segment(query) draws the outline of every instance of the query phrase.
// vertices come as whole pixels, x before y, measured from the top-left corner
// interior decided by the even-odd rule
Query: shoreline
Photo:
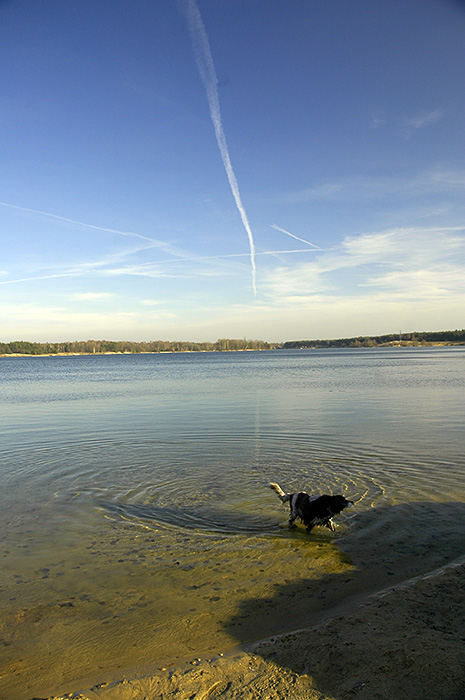
[[[155,355],[178,354],[225,353],[258,352],[267,352],[271,350],[265,349],[244,348],[242,349],[218,350],[171,350],[135,352],[125,351],[110,351],[91,353],[64,352],[50,353],[40,353],[36,354],[28,353],[0,353],[0,358],[49,357],[83,357],[117,355],[121,356],[134,355]],[[339,350],[343,349],[352,350],[371,350],[391,348],[426,348],[465,347],[465,343],[441,342],[433,342],[415,343],[407,341],[406,342],[381,344],[374,346],[365,346],[357,347],[349,346],[327,347],[310,346],[295,349],[303,351],[322,350]],[[280,350],[283,348],[273,348],[272,350]]]
[[[31,354],[33,353],[0,353],[0,358],[19,357],[29,357],[33,358],[46,357],[89,357],[115,355],[121,356],[144,355],[190,354],[217,353],[267,352],[267,349],[242,348],[244,349],[216,350],[172,350],[150,351],[133,352],[129,351],[113,351],[97,352],[93,353],[89,352],[66,352]]]
[[[174,697],[181,699],[209,700],[220,696],[224,700],[266,698],[270,700],[341,700],[357,697],[369,700],[390,700],[394,697],[407,697],[411,700],[461,700],[465,695],[465,637],[463,633],[465,578],[465,565],[462,558],[455,563],[372,595],[354,610],[343,616],[339,608],[318,625],[261,640],[210,659],[196,659],[174,668],[160,668],[156,672],[133,679],[121,678],[112,682],[97,683],[88,689],[52,696],[48,700],[132,700],[156,700]]]

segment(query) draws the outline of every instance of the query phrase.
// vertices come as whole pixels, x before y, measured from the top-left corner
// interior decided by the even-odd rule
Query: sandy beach
[[[71,698],[81,700],[158,700],[162,698],[205,700],[212,698],[233,698],[283,700],[342,700],[353,698],[368,700],[391,700],[395,698],[413,700],[463,700],[465,696],[465,565],[461,563],[385,591],[372,597],[348,614],[341,614],[341,609],[317,626],[272,637],[225,656],[192,660],[177,668],[159,668],[156,673],[133,679],[123,678],[86,688],[72,689],[52,700]]]

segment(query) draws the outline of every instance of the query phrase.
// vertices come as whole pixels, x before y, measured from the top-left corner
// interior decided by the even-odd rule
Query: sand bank
[[[167,698],[182,700],[238,699],[255,700],[343,700],[351,698],[366,700],[465,700],[465,565],[461,564],[392,589],[372,598],[354,612],[346,615],[338,614],[320,625],[293,633],[284,634],[255,644],[234,654],[210,659],[194,659],[183,667],[167,669],[161,668],[154,674],[131,680],[123,678],[114,682],[63,695],[54,699],[74,698],[81,700],[157,700]]]

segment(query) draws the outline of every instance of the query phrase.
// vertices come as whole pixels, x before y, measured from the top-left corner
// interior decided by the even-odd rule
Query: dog
[[[340,513],[346,508],[354,505],[353,501],[349,501],[343,495],[329,495],[313,496],[305,492],[301,492],[290,494],[286,494],[277,483],[269,483],[270,488],[276,492],[282,503],[289,502],[290,508],[289,527],[295,527],[294,522],[298,517],[305,524],[308,534],[314,526],[325,526],[334,532],[335,526],[332,521],[332,517]]]

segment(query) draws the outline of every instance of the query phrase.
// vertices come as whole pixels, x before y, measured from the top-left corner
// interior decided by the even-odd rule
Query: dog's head
[[[332,507],[336,512],[340,512],[346,508],[354,506],[354,502],[346,499],[343,495],[337,495],[333,497],[333,502]]]

